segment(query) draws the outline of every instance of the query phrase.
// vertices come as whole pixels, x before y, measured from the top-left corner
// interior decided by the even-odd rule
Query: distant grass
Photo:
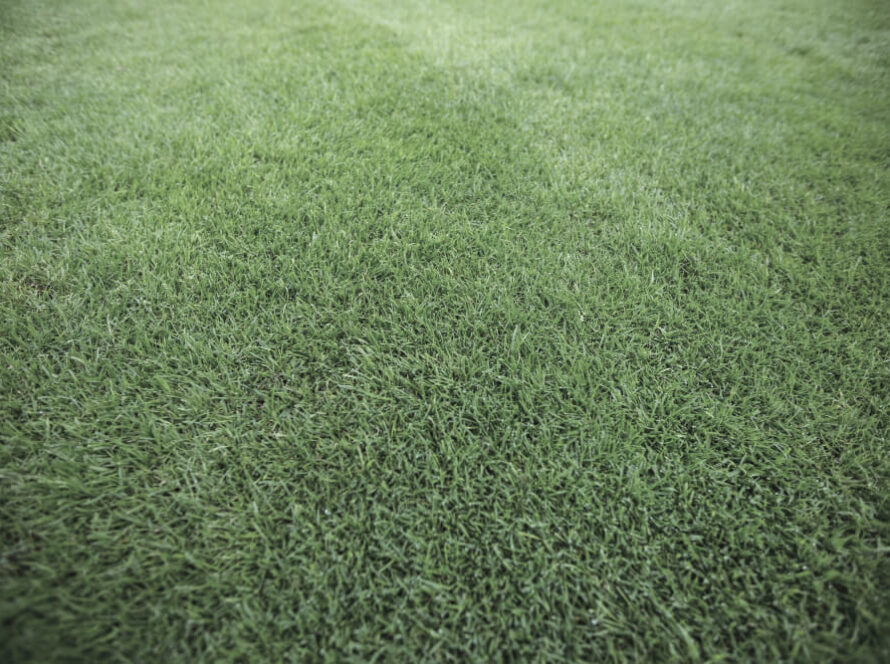
[[[860,0],[415,2],[410,1],[46,2],[1,0],[0,25],[0,657],[4,661],[778,661],[890,661],[890,4]]]

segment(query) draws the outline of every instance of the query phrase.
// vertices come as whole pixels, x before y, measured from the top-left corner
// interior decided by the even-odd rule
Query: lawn
[[[103,1],[0,0],[0,657],[4,662],[727,661],[889,661],[890,644],[890,6],[884,0],[606,1],[333,0]]]

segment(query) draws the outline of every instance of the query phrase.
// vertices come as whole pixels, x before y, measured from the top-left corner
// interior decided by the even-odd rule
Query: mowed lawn
[[[0,658],[5,662],[261,662],[890,661],[890,6],[882,0],[607,1],[557,0],[255,0],[200,2],[0,0]]]

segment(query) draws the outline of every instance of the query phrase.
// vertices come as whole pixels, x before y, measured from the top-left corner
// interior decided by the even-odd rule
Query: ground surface
[[[890,6],[881,1],[392,2],[4,2],[0,4],[0,651],[4,661],[447,661],[829,660],[887,661],[890,620],[890,299]]]

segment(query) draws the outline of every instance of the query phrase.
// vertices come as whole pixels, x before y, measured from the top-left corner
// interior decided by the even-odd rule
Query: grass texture
[[[890,654],[890,6],[882,0],[608,1],[280,0],[181,2],[0,0],[0,655],[5,662],[251,662],[888,661]]]

